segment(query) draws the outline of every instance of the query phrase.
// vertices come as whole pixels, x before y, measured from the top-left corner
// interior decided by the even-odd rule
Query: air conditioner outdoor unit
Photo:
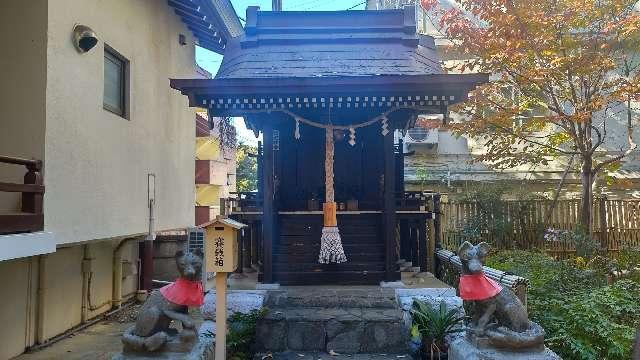
[[[412,128],[407,131],[407,135],[405,138],[405,142],[409,145],[429,145],[434,146],[438,144],[438,129]]]

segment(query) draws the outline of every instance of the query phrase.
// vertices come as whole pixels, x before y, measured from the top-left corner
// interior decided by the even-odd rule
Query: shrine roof
[[[222,217],[220,216],[210,221],[202,224],[197,227],[200,228],[207,228],[212,226],[221,224],[224,225],[228,226],[235,229],[240,229],[247,226],[247,225],[226,217]]]
[[[220,54],[224,54],[227,43],[243,33],[243,28],[230,0],[168,0],[168,4],[181,19],[197,40],[199,46]]]
[[[400,10],[370,11],[330,11],[308,12],[261,11],[256,7],[248,7],[245,34],[230,41],[216,78],[260,78],[307,77],[364,76],[437,74],[443,73],[433,38],[416,34],[415,7],[411,6]]]
[[[222,64],[214,79],[171,79],[171,87],[189,96],[190,105],[211,108],[216,115],[237,115],[250,110],[296,108],[321,109],[325,107],[363,108],[383,108],[391,106],[443,106],[465,100],[469,91],[488,80],[488,74],[447,74],[443,72],[433,38],[416,34],[415,7],[408,6],[400,10],[366,11],[298,12],[264,12],[255,7],[248,7],[244,34],[228,42]]]

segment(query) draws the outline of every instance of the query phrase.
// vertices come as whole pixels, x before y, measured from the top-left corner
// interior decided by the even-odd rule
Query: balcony
[[[43,198],[45,190],[41,173],[43,163],[39,160],[24,159],[4,156],[0,156],[0,163],[5,164],[25,166],[27,171],[22,183],[0,182],[0,192],[11,193],[20,193],[21,203],[19,210],[0,212],[0,261],[55,252],[56,248],[56,243],[52,233],[42,231],[44,227]]]
[[[233,192],[234,197],[223,199],[221,212],[225,214],[244,213],[262,213],[263,207],[263,200],[257,192]]]
[[[220,161],[210,160],[195,160],[195,183],[198,184],[227,185],[228,181],[227,167],[225,163]]]
[[[0,163],[19,165],[25,166],[27,170],[23,183],[14,183],[0,182],[0,192],[14,192],[21,193],[21,207],[20,211],[0,213],[0,234],[24,232],[33,232],[43,230],[44,225],[43,204],[44,189],[41,172],[43,163],[39,160],[31,160],[4,156],[0,156]]]

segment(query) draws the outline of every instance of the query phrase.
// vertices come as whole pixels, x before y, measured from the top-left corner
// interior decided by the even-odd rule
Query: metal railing
[[[221,205],[220,210],[222,215],[228,215],[232,213],[249,212],[261,212],[263,207],[263,199],[258,197],[258,192],[233,192],[230,194],[236,195],[236,197],[225,198],[221,199]]]
[[[439,194],[425,191],[404,191],[396,194],[396,210],[434,211],[433,199]]]
[[[41,173],[42,167],[42,160],[25,159],[14,157],[0,156],[0,163],[26,166],[27,172],[22,183],[16,183],[0,182],[0,192],[8,192],[21,193],[21,210],[7,213],[0,213],[0,234],[38,231],[43,229],[44,225],[43,206],[43,197],[45,190]]]

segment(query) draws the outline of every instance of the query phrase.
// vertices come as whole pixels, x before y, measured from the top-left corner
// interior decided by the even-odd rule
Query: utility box
[[[236,270],[238,262],[238,232],[247,225],[228,218],[219,217],[214,220],[198,226],[205,230],[205,241],[204,248],[206,272],[214,272],[229,273]]]

